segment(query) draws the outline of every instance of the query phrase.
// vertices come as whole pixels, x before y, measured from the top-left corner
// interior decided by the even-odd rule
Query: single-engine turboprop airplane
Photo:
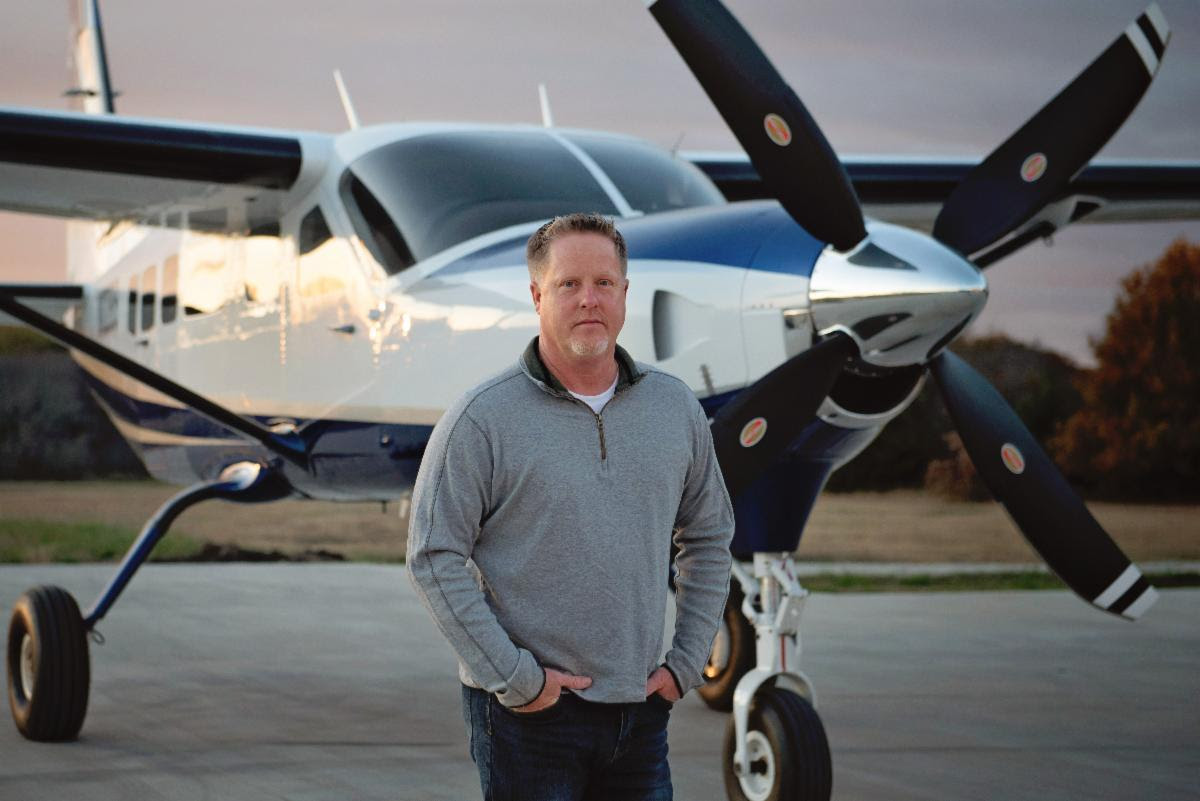
[[[1083,73],[983,161],[839,160],[803,105],[741,26],[716,0],[655,0],[649,9],[738,138],[750,160],[697,158],[693,164],[629,136],[549,127],[406,124],[359,128],[337,135],[215,127],[116,117],[96,1],[84,0],[74,53],[85,114],[0,108],[0,208],[69,217],[72,285],[0,285],[0,310],[66,344],[110,417],[156,478],[185,485],[146,525],[100,598],[84,611],[64,589],[37,586],[17,600],[6,646],[9,702],[19,731],[33,740],[67,740],[78,734],[86,713],[90,678],[88,637],[180,511],[208,497],[259,503],[285,497],[349,500],[397,500],[412,486],[431,427],[452,399],[520,351],[537,330],[524,259],[524,240],[548,216],[584,209],[614,216],[628,241],[631,284],[622,343],[635,357],[677,374],[693,387],[712,419],[712,432],[737,515],[733,589],[702,694],[713,707],[733,710],[724,760],[730,798],[828,799],[833,770],[811,683],[800,669],[799,627],[805,596],[791,562],[811,507],[832,470],[854,457],[913,400],[931,374],[983,479],[1045,561],[1085,602],[1134,620],[1154,602],[1155,591],[1099,526],[997,391],[946,347],[982,310],[988,291],[980,268],[1085,215],[1101,219],[1195,215],[1200,186],[1198,167],[1088,165],[1148,89],[1170,36],[1163,14],[1152,4]],[[859,200],[880,215],[913,221],[941,202],[930,234],[864,216]],[[67,302],[60,318],[40,310],[45,301]],[[727,203],[718,186],[732,196],[769,198]]]

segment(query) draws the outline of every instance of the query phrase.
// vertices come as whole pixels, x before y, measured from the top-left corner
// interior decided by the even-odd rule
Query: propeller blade
[[[1138,103],[1156,73],[1171,33],[1165,19],[1155,3],[1151,5],[1086,69],[1024,125],[965,176],[946,201],[933,227],[933,237],[969,257],[1004,238],[1049,204],[1063,196],[1071,180],[1110,139]]]
[[[733,498],[756,480],[812,420],[840,374],[847,360],[857,354],[857,346],[849,335],[839,332],[792,358],[758,380],[720,410],[711,423],[715,449],[728,491]]]
[[[866,237],[861,208],[851,183],[836,154],[794,91],[789,87],[751,37],[718,0],[656,0],[649,9],[731,129],[772,194],[801,226],[814,236],[846,252]]]
[[[1157,600],[1157,592],[1105,532],[998,391],[979,373],[951,352],[945,351],[930,364],[946,405],[976,469],[995,498],[1002,503],[1030,544],[1036,549],[1050,568],[1083,599],[1103,610],[1135,620]]]

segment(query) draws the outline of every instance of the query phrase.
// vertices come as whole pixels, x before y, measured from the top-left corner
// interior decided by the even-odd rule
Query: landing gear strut
[[[832,769],[830,751],[822,723],[815,709],[816,697],[808,678],[799,669],[800,646],[799,624],[807,593],[798,583],[790,554],[754,553],[753,576],[735,561],[733,577],[743,596],[740,613],[753,624],[756,636],[756,666],[738,679],[732,695],[732,716],[727,728],[723,758],[726,793],[731,801],[829,801],[832,788]]]
[[[33,587],[17,600],[10,620],[6,656],[8,700],[14,721],[22,736],[34,741],[61,741],[76,738],[86,715],[90,686],[90,658],[87,638],[97,622],[102,619],[168,528],[184,509],[207,498],[220,497],[230,500],[265,500],[286,495],[286,486],[258,464],[246,462],[228,467],[217,480],[199,483],[173,496],[153,515],[127,553],[112,580],[85,616],[73,597],[63,589],[51,586]]]

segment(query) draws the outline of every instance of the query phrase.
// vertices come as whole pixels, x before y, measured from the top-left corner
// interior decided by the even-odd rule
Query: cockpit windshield
[[[613,216],[618,213],[611,200],[582,164],[554,139],[535,132],[487,132],[472,131],[431,134],[400,141],[364,155],[350,166],[347,188],[363,216],[357,222],[367,222],[372,235],[363,239],[390,274],[474,236],[513,225],[577,211],[595,211]],[[371,210],[362,202],[365,195],[373,196],[379,209]],[[390,223],[395,229],[395,234],[381,234],[379,228]],[[389,247],[378,248],[382,238]],[[378,219],[382,212],[391,220]],[[397,238],[407,253],[397,246]]]
[[[579,147],[607,174],[632,208],[645,214],[723,203],[724,198],[716,187],[699,168],[646,143],[632,138],[600,133],[565,133],[564,137]]]
[[[584,164],[553,136],[537,131],[455,131],[416,136],[375,149],[350,164],[342,183],[342,195],[358,235],[389,275],[468,239],[515,224],[532,222],[571,212],[592,211],[618,217],[619,210]],[[724,202],[718,191],[699,170],[636,140],[599,134],[571,134],[567,137],[607,173],[634,209],[647,212]]]

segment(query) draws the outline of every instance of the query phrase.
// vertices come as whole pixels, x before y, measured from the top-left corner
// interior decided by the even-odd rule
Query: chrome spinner
[[[859,344],[862,362],[880,367],[897,367],[925,363],[982,311],[987,297],[987,283],[980,271],[960,255],[925,234],[889,224],[871,221],[867,222],[868,238],[846,254],[827,247],[816,261],[809,288],[812,318],[816,333],[823,335],[842,330]]]

